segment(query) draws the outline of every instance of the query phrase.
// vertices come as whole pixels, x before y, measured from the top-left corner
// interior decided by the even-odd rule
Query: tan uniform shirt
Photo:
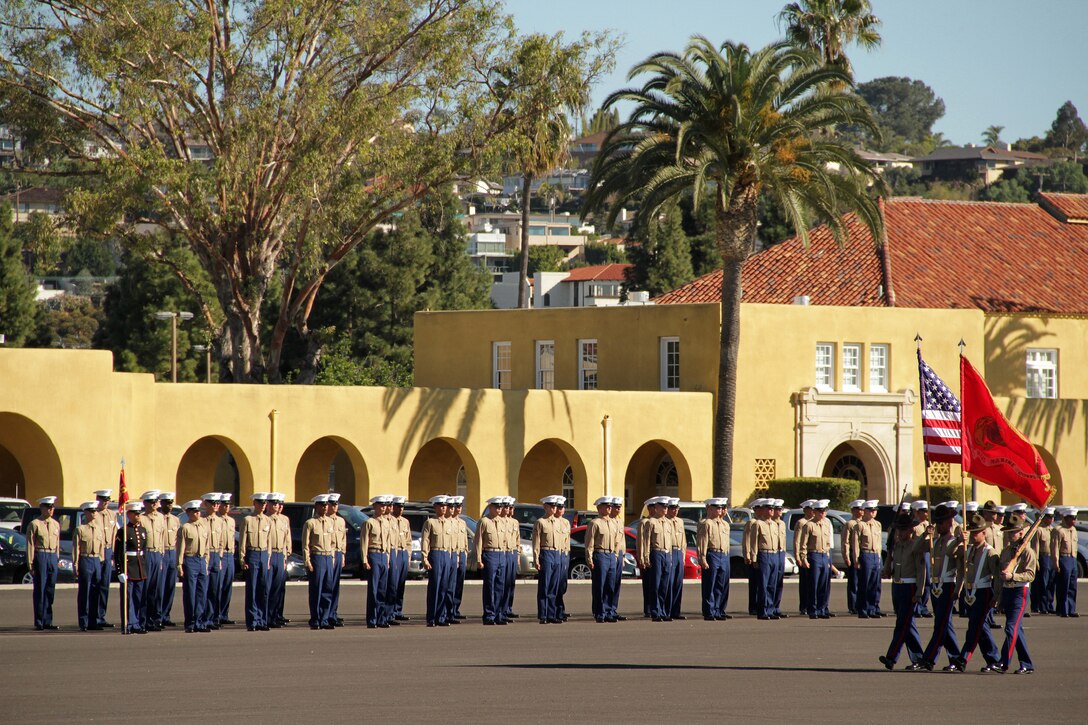
[[[150,513],[141,513],[139,516],[140,521],[147,534],[147,552],[153,552],[164,553],[167,551],[166,546],[166,519],[159,511],[153,511]]]
[[[475,555],[477,562],[482,562],[482,552],[487,551],[502,551],[503,543],[501,530],[497,518],[486,516],[479,520],[474,545]]]
[[[337,514],[329,516],[332,522],[335,539],[336,550],[340,552],[346,559],[347,547],[347,529],[346,520]]]
[[[1075,526],[1067,527],[1063,525],[1059,525],[1053,529],[1051,536],[1052,551],[1051,552],[1052,559],[1056,565],[1060,556],[1071,556],[1076,557],[1078,544],[1078,532]]]
[[[28,566],[32,566],[35,555],[38,551],[59,554],[60,538],[60,526],[58,521],[51,517],[46,519],[41,517],[30,521],[26,534]]]
[[[636,544],[636,557],[638,565],[642,568],[646,568],[649,561],[649,551],[647,527],[651,526],[652,517],[644,517],[639,520],[637,531]]]
[[[307,520],[304,525],[300,544],[305,565],[309,568],[312,564],[312,555],[332,555],[335,551],[334,531],[331,523],[326,516],[314,516]]]
[[[919,577],[924,579],[925,569],[923,556],[925,540],[916,538],[905,542],[897,541],[885,563],[884,573],[891,576],[894,583],[918,583]]]
[[[700,565],[704,568],[708,567],[707,554],[711,552],[729,552],[730,544],[730,524],[724,519],[704,519],[698,524],[696,536],[697,548]]]
[[[1017,559],[1011,578],[1003,583],[1003,588],[1015,588],[1025,586],[1034,580],[1038,566],[1038,559],[1037,555],[1031,546],[1025,546]],[[1020,543],[1011,540],[1000,554],[999,571],[1005,571],[1012,560]]]
[[[201,518],[200,522],[190,521],[181,526],[178,533],[176,544],[177,563],[179,568],[183,567],[185,557],[203,557],[207,562],[211,550],[210,543],[213,527],[207,524],[207,520]]]
[[[825,518],[819,521],[814,519],[809,521],[801,527],[800,532],[799,560],[807,562],[807,555],[811,553],[830,554],[833,542],[833,529],[830,521]]]
[[[78,565],[80,558],[92,558],[100,561],[104,560],[105,544],[103,529],[95,519],[77,527],[73,540],[73,560]]]
[[[985,533],[986,543],[998,550],[1002,547],[1003,539],[999,523],[991,522]]]
[[[686,534],[685,519],[678,516],[671,519],[666,518],[666,521],[670,522],[672,527],[671,550],[686,550]]]
[[[925,546],[931,549],[931,564],[930,577],[933,584],[954,582],[957,574],[962,568],[964,549],[963,540],[950,532],[947,536],[935,533],[931,545],[927,536]]]
[[[395,541],[396,548],[402,550],[411,551],[412,547],[412,534],[409,522],[406,517],[401,516],[393,517],[396,524],[398,536]]]
[[[600,552],[615,553],[615,527],[611,524],[612,519],[599,517],[591,520],[587,526],[585,539],[586,553],[587,560],[592,561],[593,553]]]
[[[117,513],[108,509],[96,512],[94,523],[102,528],[103,533],[105,549],[112,550],[115,546],[118,529],[117,517]]]
[[[371,517],[364,524],[361,539],[361,547],[364,560],[368,553],[383,553],[388,554],[390,550],[390,538],[388,525],[383,521],[383,517]]]
[[[999,571],[999,556],[992,546],[985,544],[978,547],[970,545],[966,552],[967,566],[964,576],[960,581],[965,591],[969,592],[975,589],[993,588],[995,583],[999,583],[998,577]]]
[[[882,546],[882,527],[879,521],[875,518],[869,521],[859,521],[854,528],[850,537],[850,560],[856,565],[860,560],[862,554],[871,553],[880,554]]]
[[[541,551],[547,550],[554,551],[558,551],[556,539],[556,525],[554,517],[541,517],[533,524],[532,543],[534,561],[537,569],[540,569],[541,563]],[[589,556],[589,552],[587,547],[587,556]]]
[[[225,514],[223,515],[217,515],[217,518],[221,518],[224,522],[226,534],[225,537],[225,552],[229,554],[234,554],[236,550],[235,535],[237,529],[235,521],[231,516]]]
[[[853,518],[844,525],[840,540],[840,550],[846,567],[852,567],[855,563],[852,553],[852,545],[851,541],[854,530],[862,521],[858,518]]]
[[[800,560],[801,558],[800,554],[801,536],[800,532],[802,527],[812,518],[802,516],[794,525],[794,554],[795,560]]]
[[[208,532],[208,539],[207,544],[209,553],[222,554],[225,550],[227,530],[224,519],[213,514],[209,516],[202,516],[199,523],[206,528]]]
[[[467,554],[468,548],[468,530],[467,525],[464,520],[459,516],[455,516],[450,519],[453,529],[453,548],[458,554],[463,553]]]
[[[627,537],[622,522],[617,518],[609,518],[610,525],[613,527],[613,551],[622,559],[627,552]],[[570,522],[563,518],[569,540]]]
[[[177,538],[181,523],[178,517],[172,514],[163,514],[165,522],[165,551],[174,551],[176,547]]]
[[[750,564],[755,562],[758,550],[754,548],[757,536],[755,529],[756,529],[757,520],[753,518],[745,522],[742,534],[742,555],[745,561]]]
[[[452,523],[449,519],[432,517],[425,522],[421,533],[421,549],[422,557],[426,560],[431,551],[453,551],[453,528]]]
[[[271,551],[272,529],[272,522],[269,517],[262,513],[258,515],[250,515],[245,518],[239,544],[239,557],[244,561],[249,551]],[[331,521],[328,526],[331,533],[332,527]]]
[[[1053,527],[1046,527],[1040,526],[1032,538],[1031,545],[1035,550],[1040,562],[1044,557],[1053,559],[1053,537],[1054,531]]]
[[[281,553],[286,557],[292,553],[292,539],[290,527],[290,520],[286,515],[280,514],[276,514],[270,518],[272,523],[271,534],[271,552]],[[226,527],[223,526],[224,542],[225,544]]]
[[[774,542],[775,546],[775,551],[780,552],[786,551],[788,541],[787,536],[787,528],[784,520],[780,519],[772,519],[772,521],[775,525],[775,531],[776,537]]]
[[[671,553],[674,533],[673,525],[665,518],[649,518],[644,520],[639,530],[639,538],[640,544],[639,548],[640,564],[644,569],[650,565],[650,554],[654,551],[662,551]]]
[[[504,540],[504,550],[508,552],[520,552],[521,535],[520,530],[520,525],[516,519],[511,516],[509,517],[503,517],[499,519],[500,525],[500,529],[505,532]]]

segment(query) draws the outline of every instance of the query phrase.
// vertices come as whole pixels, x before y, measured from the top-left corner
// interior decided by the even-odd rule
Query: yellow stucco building
[[[211,490],[232,491],[244,502],[253,491],[276,490],[301,501],[328,490],[340,490],[346,503],[365,502],[376,493],[403,494],[415,499],[462,491],[468,513],[480,512],[487,497],[510,493],[530,502],[565,489],[580,506],[600,495],[621,492],[625,481],[652,480],[649,461],[667,450],[680,471],[684,496],[709,496],[711,395],[618,392],[516,391],[421,388],[404,389],[156,383],[150,374],[113,373],[110,352],[0,349],[0,495],[34,499],[46,495],[61,495],[63,505],[78,505],[100,487],[116,487],[123,457],[129,489],[134,496],[151,487],[176,491],[179,502]]]

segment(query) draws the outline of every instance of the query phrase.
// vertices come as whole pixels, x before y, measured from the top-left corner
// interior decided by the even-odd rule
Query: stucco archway
[[[821,466],[822,476],[858,480],[860,484],[860,496],[867,499],[877,499],[883,501],[899,500],[899,495],[895,490],[896,484],[891,474],[891,466],[887,455],[875,441],[861,437],[840,442],[824,454]]]
[[[480,495],[480,473],[474,457],[464,444],[453,438],[434,438],[421,447],[414,458],[409,472],[408,497],[414,501],[426,501],[436,495],[457,493],[459,475],[463,476],[466,498],[463,510],[472,515],[481,508]]]
[[[334,491],[341,494],[340,503],[352,505],[369,500],[369,476],[364,460],[356,447],[344,438],[337,436],[325,436],[313,442],[303,453],[296,467],[294,482],[295,488],[294,499],[301,501],[308,501],[318,494]]]
[[[244,505],[254,490],[254,480],[251,466],[240,446],[228,437],[216,435],[200,438],[187,449],[179,462],[175,480],[176,500],[180,502],[201,497],[204,492],[215,491],[232,493],[234,505]]]
[[[564,488],[564,478],[572,479],[573,501],[567,501],[568,508],[579,509],[588,508],[588,479],[584,463],[573,446],[569,443],[560,439],[544,439],[532,446],[523,459],[519,471],[516,492],[512,492],[521,501],[528,503],[537,503],[544,496],[563,493]]]
[[[36,499],[49,495],[61,496],[61,504],[70,504],[64,498],[64,480],[60,458],[50,437],[38,424],[26,417],[16,413],[2,412],[0,416],[0,496],[24,498],[33,504]]]
[[[627,511],[633,516],[638,514],[645,500],[652,496],[659,495],[675,496],[683,500],[692,500],[692,477],[689,464],[678,447],[670,442],[662,440],[653,440],[645,443],[636,450],[629,460],[624,479],[624,491]]]

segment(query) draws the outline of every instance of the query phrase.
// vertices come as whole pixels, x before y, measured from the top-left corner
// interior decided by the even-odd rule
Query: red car
[[[684,555],[684,579],[694,579],[701,580],[701,569],[698,565],[698,557],[696,549],[696,534],[694,529],[686,526],[687,542],[687,549]],[[637,531],[632,527],[626,527],[624,531],[627,542],[627,551],[637,561]],[[584,532],[587,526],[578,526],[571,529],[572,540],[578,534],[577,540],[584,543]],[[635,573],[640,576],[640,571]]]

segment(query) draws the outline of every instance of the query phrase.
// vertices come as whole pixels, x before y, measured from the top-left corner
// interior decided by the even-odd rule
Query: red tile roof
[[[1088,299],[1083,280],[1088,279],[1088,225],[1064,223],[1036,204],[930,201],[906,198],[889,200],[884,207],[896,306],[918,308],[975,308],[987,311],[1031,311],[1088,315]],[[881,257],[864,225],[848,214],[848,240],[840,249],[825,226],[812,230],[807,251],[795,237],[751,257],[743,270],[744,302],[789,304],[798,295],[809,295],[811,305],[885,306]],[[716,271],[654,299],[659,304],[720,301],[721,271]],[[1081,195],[1076,204],[1088,204],[1088,196]]]
[[[588,266],[572,269],[569,275],[564,281],[572,282],[596,280],[621,281],[625,279],[624,272],[634,265],[626,264],[612,263],[614,264]]]
[[[1052,193],[1040,193],[1041,204],[1063,221],[1078,223],[1088,223],[1088,195],[1084,194]]]

